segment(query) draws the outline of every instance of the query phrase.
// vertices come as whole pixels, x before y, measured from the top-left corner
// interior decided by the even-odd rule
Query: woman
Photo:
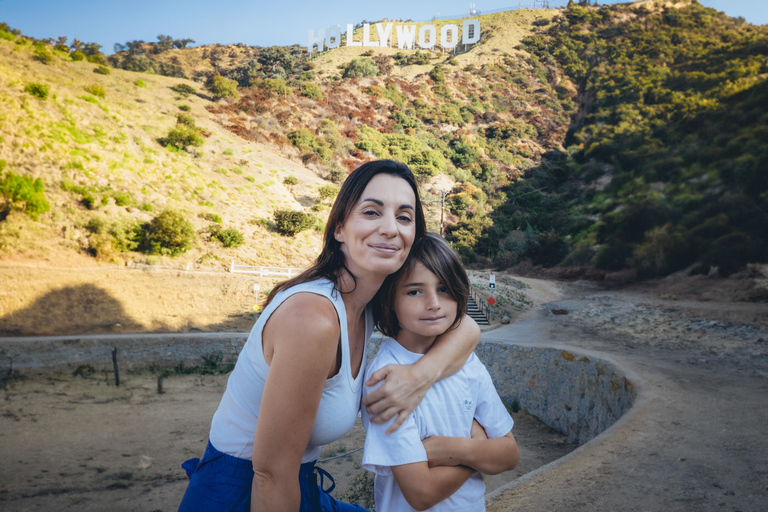
[[[316,482],[314,463],[321,451],[321,446],[342,437],[353,425],[359,409],[366,344],[374,327],[369,305],[386,277],[401,267],[415,239],[424,236],[425,223],[414,177],[404,164],[387,160],[368,162],[349,175],[338,194],[326,225],[323,250],[313,265],[301,275],[277,285],[268,296],[265,309],[249,335],[212,423],[208,446],[202,460],[193,459],[184,465],[191,477],[179,511],[208,510],[275,511],[362,510],[355,506],[339,503],[321,491]],[[397,429],[435,381],[459,370],[479,340],[479,328],[467,317],[458,328],[442,337],[418,364],[406,367],[388,366],[373,374],[367,385],[386,380],[365,402],[374,422],[385,422],[398,415],[391,429]]]

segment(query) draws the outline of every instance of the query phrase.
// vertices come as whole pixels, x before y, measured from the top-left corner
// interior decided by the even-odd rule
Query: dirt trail
[[[520,321],[487,333],[486,338],[550,346],[555,345],[593,351],[622,365],[638,383],[639,395],[636,405],[613,428],[569,455],[491,494],[488,512],[601,510],[622,511],[763,511],[768,500],[768,358],[768,304],[725,303],[716,308],[702,302],[661,300],[651,293],[619,292],[573,287],[566,294],[572,298],[547,304],[526,314]]]

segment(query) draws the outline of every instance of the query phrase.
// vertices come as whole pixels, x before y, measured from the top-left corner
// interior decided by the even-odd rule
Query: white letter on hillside
[[[455,47],[458,43],[459,35],[459,30],[457,25],[453,24],[445,25],[441,28],[441,45],[445,48],[451,48]],[[449,42],[448,35],[449,32],[451,32],[451,37]]]
[[[427,49],[431,48],[435,45],[436,39],[436,27],[433,25],[425,25],[419,28],[419,38],[418,43],[421,48]],[[426,35],[428,31],[430,34],[428,43]]]
[[[341,37],[341,31],[340,26],[336,25],[337,26],[330,26],[326,29],[325,44],[329,49],[336,48],[340,47]]]
[[[376,41],[370,41],[370,25],[366,23],[363,27],[363,46],[368,47],[378,47],[380,42]]]
[[[355,42],[353,41],[354,29],[352,24],[347,24],[347,31],[346,46],[360,46],[363,44],[360,42]]]
[[[323,50],[324,33],[323,29],[318,29],[318,34],[316,37],[313,30],[309,28],[308,33],[308,41],[307,50],[311,55],[313,47],[316,43],[318,48],[318,53],[322,52]]]
[[[462,44],[472,44],[478,42],[480,39],[480,22],[477,20],[465,20],[463,23],[463,37]]]
[[[398,49],[413,49],[414,44],[414,40],[416,32],[416,25],[405,26],[399,25],[395,27],[396,29],[398,44]]]
[[[380,47],[389,47],[389,40],[392,30],[393,23],[388,23],[383,30],[381,23],[377,23],[376,26],[379,42]]]

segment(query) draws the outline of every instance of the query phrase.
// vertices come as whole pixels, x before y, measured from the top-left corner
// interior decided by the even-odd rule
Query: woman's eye
[[[364,216],[376,216],[377,214],[378,213],[374,210],[365,210],[363,213]]]
[[[412,296],[418,295],[418,290],[410,290],[405,294]]]
[[[409,217],[411,216],[404,215],[400,215],[399,217],[398,215],[398,220],[405,223],[411,223],[412,221],[413,220]]]

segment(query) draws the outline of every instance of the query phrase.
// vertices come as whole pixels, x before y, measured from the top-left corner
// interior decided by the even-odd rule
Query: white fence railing
[[[230,273],[241,273],[259,275],[260,277],[271,276],[285,276],[289,278],[301,273],[304,269],[273,267],[239,265],[233,260],[230,267]]]

